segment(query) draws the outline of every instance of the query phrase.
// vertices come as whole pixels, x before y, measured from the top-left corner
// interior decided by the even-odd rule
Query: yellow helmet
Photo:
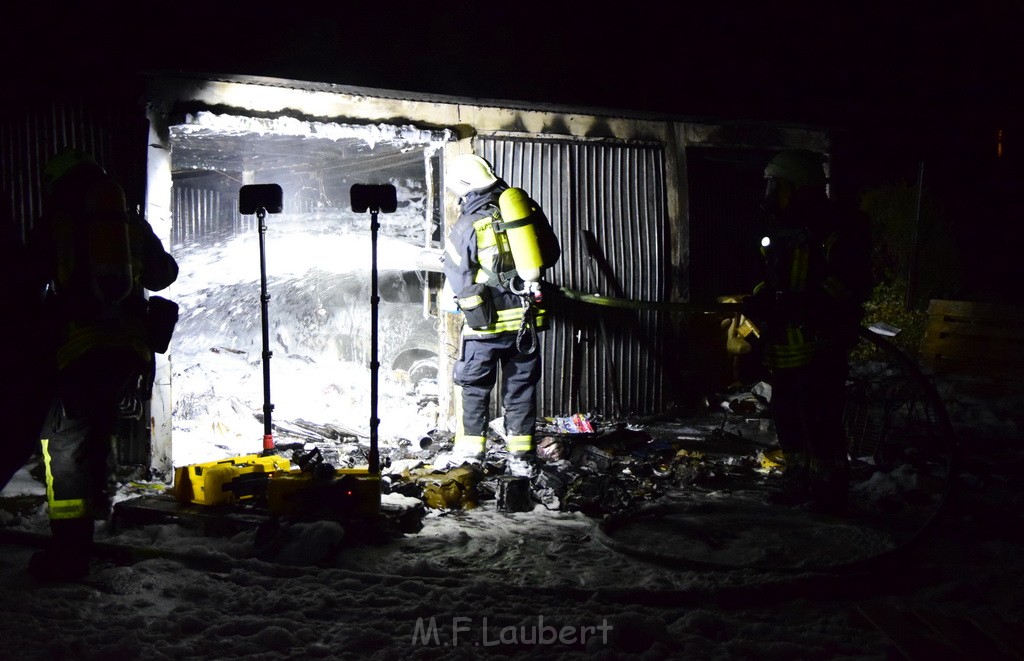
[[[74,148],[65,148],[60,151],[44,164],[41,181],[45,194],[51,193],[59,181],[71,172],[83,165],[102,173],[102,169],[90,153]]]
[[[471,154],[456,156],[451,162],[446,173],[446,187],[459,197],[463,197],[470,192],[485,189],[493,185],[498,180],[491,166],[484,158]]]

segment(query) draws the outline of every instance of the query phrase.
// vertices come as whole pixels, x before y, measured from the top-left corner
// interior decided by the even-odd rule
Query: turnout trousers
[[[829,478],[836,474],[843,475],[846,469],[847,442],[843,428],[843,413],[845,402],[845,383],[848,372],[846,352],[837,350],[825,350],[816,354],[809,364],[798,367],[772,370],[771,408],[781,449],[787,455],[800,458],[806,462],[812,478]]]
[[[460,450],[483,452],[488,422],[491,392],[497,381],[500,366],[502,399],[506,434],[509,452],[527,452],[533,450],[533,437],[536,420],[536,388],[541,372],[540,350],[524,353],[518,348],[516,333],[504,333],[493,337],[464,339],[462,355],[454,367],[453,380],[462,389],[461,398],[460,426],[455,441]]]

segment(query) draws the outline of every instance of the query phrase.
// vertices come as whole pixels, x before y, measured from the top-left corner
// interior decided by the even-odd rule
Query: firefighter
[[[856,344],[865,301],[871,292],[869,221],[860,211],[845,211],[828,198],[822,156],[809,150],[785,150],[773,157],[763,172],[767,183],[763,207],[768,216],[768,230],[761,242],[765,277],[747,301],[750,314],[761,329],[765,367],[769,370],[772,392],[770,405],[785,463],[781,487],[765,496],[767,503],[799,506],[823,513],[840,513],[846,506],[848,487],[847,447],[842,424],[849,351]]]
[[[28,250],[39,281],[45,283],[46,294],[42,316],[49,348],[43,369],[55,375],[49,410],[40,436],[52,537],[50,544],[31,558],[29,572],[40,581],[75,580],[87,574],[95,520],[104,518],[110,505],[109,468],[112,440],[119,419],[138,418],[151,391],[156,350],[169,338],[177,315],[156,314],[144,292],[166,289],[177,277],[178,267],[146,221],[128,212],[123,189],[89,154],[76,150],[64,150],[47,163],[43,172],[44,201],[42,214],[29,237]]]
[[[451,463],[479,463],[484,459],[491,393],[501,369],[505,437],[509,454],[508,471],[514,474],[529,474],[535,454],[536,389],[541,373],[541,355],[538,333],[545,328],[545,311],[540,305],[538,262],[550,267],[558,257],[558,245],[545,218],[520,189],[512,188],[495,174],[488,161],[472,154],[455,157],[446,174],[446,187],[460,199],[461,214],[448,235],[443,261],[444,274],[464,318],[461,355],[453,369],[453,381],[462,391],[456,398],[457,426]],[[502,210],[506,216],[516,216],[516,223],[505,217],[506,226],[502,226]],[[518,221],[534,219],[533,227]]]

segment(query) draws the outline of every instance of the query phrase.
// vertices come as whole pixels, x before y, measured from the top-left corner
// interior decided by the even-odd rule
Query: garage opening
[[[259,235],[256,217],[238,214],[238,189],[245,184],[277,183],[284,192],[284,212],[267,216],[265,237],[270,351],[270,385],[276,443],[365,441],[369,435],[371,235],[369,214],[352,212],[349,197],[352,184],[393,184],[398,192],[398,211],[379,215],[378,255],[379,287],[379,435],[382,443],[415,439],[436,426],[438,333],[434,296],[440,275],[430,272],[429,261],[439,252],[442,196],[440,181],[441,148],[448,135],[404,126],[317,123],[288,118],[269,119],[197,112],[170,126],[172,184],[170,245],[181,271],[172,293],[182,312],[171,346],[172,462],[177,466],[261,451],[263,394]]]

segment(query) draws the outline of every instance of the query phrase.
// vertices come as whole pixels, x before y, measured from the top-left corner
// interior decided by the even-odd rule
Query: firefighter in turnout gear
[[[761,329],[765,366],[769,370],[772,389],[770,405],[785,463],[781,489],[768,493],[767,501],[774,504],[797,505],[822,513],[840,513],[846,506],[848,486],[847,444],[842,424],[849,351],[856,344],[865,301],[871,292],[869,219],[861,212],[843,210],[827,197],[822,157],[808,150],[787,150],[776,155],[764,169],[767,186],[763,209],[768,214],[768,230],[761,242],[765,277],[747,301],[748,313]]]
[[[454,367],[453,381],[462,391],[456,399],[458,421],[451,463],[483,461],[491,396],[500,368],[505,434],[510,457],[509,472],[527,471],[534,455],[534,430],[536,418],[536,389],[541,373],[541,352],[538,333],[545,329],[546,317],[540,292],[541,270],[554,264],[559,255],[558,243],[545,217],[525,193],[496,176],[489,162],[473,154],[455,157],[446,173],[446,187],[461,199],[461,215],[449,233],[443,260],[444,274],[464,318],[461,355]]]
[[[138,418],[151,393],[156,353],[165,351],[177,317],[177,305],[163,298],[145,296],[145,290],[157,291],[166,288],[177,278],[178,266],[145,220],[129,213],[123,190],[88,153],[66,149],[47,163],[43,170],[44,210],[30,236],[28,246],[36,280],[44,285],[43,326],[49,348],[43,368],[54,373],[52,400],[40,435],[52,536],[50,545],[33,556],[28,570],[39,580],[75,580],[87,574],[95,519],[106,517],[111,495],[109,488],[111,445],[119,419]]]

